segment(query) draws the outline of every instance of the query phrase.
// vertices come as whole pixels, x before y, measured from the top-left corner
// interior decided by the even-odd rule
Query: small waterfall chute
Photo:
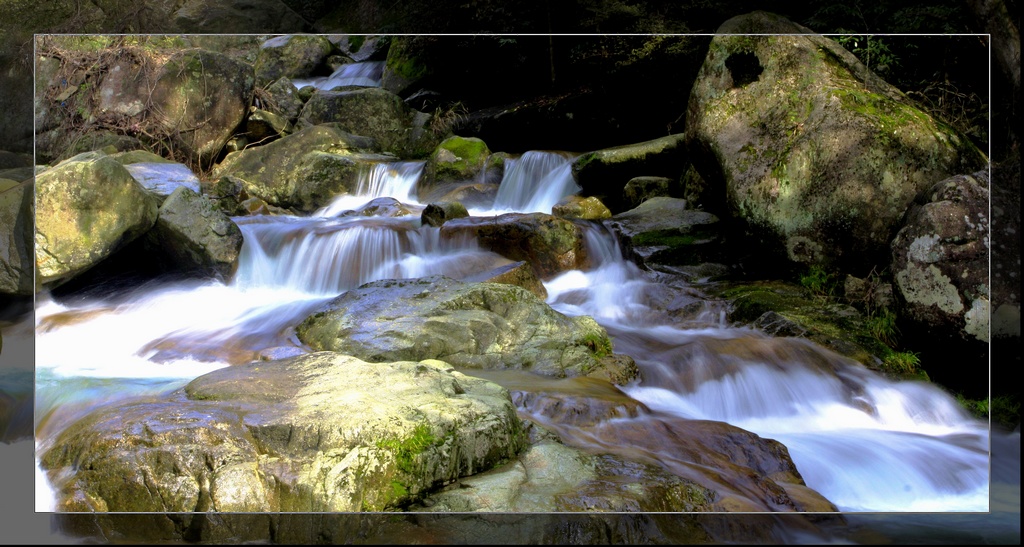
[[[506,160],[504,175],[500,184],[493,207],[494,212],[538,212],[550,214],[553,206],[561,199],[580,191],[571,173],[572,157],[564,153],[541,151],[528,151],[519,158]]]

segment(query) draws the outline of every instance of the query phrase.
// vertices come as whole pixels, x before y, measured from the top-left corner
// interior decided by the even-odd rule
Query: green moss
[[[683,234],[676,230],[659,230],[657,231],[645,232],[638,234],[631,239],[634,246],[667,246],[671,247],[686,246],[694,244],[697,240],[696,236],[689,234]]]
[[[416,468],[415,464],[419,455],[433,446],[442,444],[443,440],[436,437],[430,432],[430,428],[425,424],[417,425],[409,437],[402,439],[395,438],[385,439],[377,442],[377,447],[391,451],[394,456],[398,469],[406,473],[414,473]]]
[[[387,67],[395,73],[405,79],[411,81],[415,81],[425,76],[428,72],[427,67],[414,58],[397,56],[393,58],[389,57],[387,61]]]
[[[479,139],[471,138],[453,137],[441,143],[440,147],[447,149],[459,157],[477,160],[483,156],[489,155],[490,151],[485,143]]]

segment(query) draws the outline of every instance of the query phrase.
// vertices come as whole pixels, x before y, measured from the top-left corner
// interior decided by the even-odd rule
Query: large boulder
[[[540,279],[549,279],[564,271],[585,268],[588,264],[584,234],[581,228],[572,221],[541,213],[508,213],[494,217],[468,217],[448,220],[441,227],[441,236],[448,239],[473,236],[485,247],[512,260],[524,260],[529,262]]]
[[[773,14],[757,12],[727,20],[713,40],[689,99],[686,134],[688,152],[704,181],[720,196],[707,202],[726,203],[727,213],[746,221],[754,238],[770,252],[798,263],[837,267],[864,276],[874,266],[888,264],[888,245],[910,203],[921,191],[953,174],[980,170],[988,160],[968,139],[915,107],[903,94],[872,73],[851,54],[831,40]]]
[[[428,126],[430,116],[410,108],[396,95],[380,88],[367,88],[345,91],[328,91],[320,90],[313,94],[302,109],[300,117],[313,124],[334,123],[342,130],[354,134],[373,138],[383,150],[405,158],[421,158],[432,152],[441,139]]]
[[[599,197],[613,214],[629,209],[624,190],[630,180],[642,176],[667,178],[677,180],[683,175],[689,165],[682,135],[670,135],[649,141],[589,152],[575,158],[572,165],[573,176],[582,189],[581,195]]]
[[[331,52],[334,47],[326,37],[319,35],[286,35],[272,38],[261,44],[254,66],[257,85],[265,86],[281,78],[302,78],[311,76]]]
[[[348,291],[305,319],[296,329],[299,339],[315,350],[331,350],[376,362],[399,360],[440,359],[460,367],[491,369],[524,369],[545,375],[559,377],[585,375],[600,369],[603,359],[611,356],[611,343],[605,331],[590,317],[568,317],[554,310],[526,289],[502,283],[466,283],[442,276],[408,280],[384,280],[369,283]]]
[[[964,370],[983,371],[988,367],[991,314],[989,178],[987,170],[970,175],[955,176],[935,184],[909,210],[903,227],[892,241],[892,268],[895,292],[902,322],[901,332],[909,342],[925,349],[921,357],[934,380],[948,384],[955,382],[960,389],[975,393],[985,393],[987,375],[963,374]]]
[[[239,254],[244,240],[240,228],[210,200],[186,187],[179,187],[171,193],[159,208],[157,220],[154,227],[147,235],[153,247],[158,250],[168,270],[209,275],[225,281],[230,280],[237,269]]]
[[[170,136],[196,160],[205,165],[211,165],[244,118],[252,99],[254,82],[252,67],[223,54],[207,50],[195,49],[176,53],[164,64],[152,89],[152,116],[160,130]]]
[[[271,205],[310,212],[328,204],[333,196],[355,190],[361,170],[366,164],[385,158],[372,154],[376,147],[371,139],[351,135],[331,125],[310,127],[267,144],[229,154],[213,172],[214,178],[233,177],[241,182],[247,195],[258,197]]]
[[[103,153],[93,152],[73,157],[39,174],[36,178],[36,289],[54,287],[83,272],[146,232],[154,225],[157,215],[157,201],[138,183],[121,163]]]
[[[370,363],[348,356],[322,352],[287,359],[228,367],[199,377],[182,389],[161,397],[101,408],[64,430],[51,449],[42,452],[41,467],[67,479],[58,483],[58,508],[63,511],[192,512],[345,512],[395,510],[417,500],[436,487],[485,470],[516,456],[526,446],[521,424],[507,391],[492,383],[455,372],[450,365],[438,361]]]
[[[906,317],[925,325],[931,337],[989,342],[989,204],[988,171],[982,171],[970,176],[956,176],[937,183],[921,196],[921,203],[915,203],[908,212],[906,221],[892,242],[892,269],[902,310]]]

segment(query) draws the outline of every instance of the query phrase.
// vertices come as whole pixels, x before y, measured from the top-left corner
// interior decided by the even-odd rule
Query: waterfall
[[[561,199],[581,190],[571,175],[571,157],[561,153],[538,151],[528,151],[519,158],[506,160],[504,174],[493,206],[494,212],[540,212],[550,214],[553,206]]]
[[[354,193],[337,196],[326,206],[316,211],[313,217],[332,217],[349,210],[355,209],[373,199],[383,197],[391,197],[403,203],[418,203],[415,197],[417,184],[422,174],[425,165],[424,161],[404,161],[402,162],[377,162],[364,167]]]

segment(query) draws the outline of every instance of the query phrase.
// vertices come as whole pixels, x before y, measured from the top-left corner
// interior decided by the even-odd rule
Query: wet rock
[[[178,188],[182,187],[196,193],[201,191],[199,179],[188,167],[182,164],[165,161],[155,162],[131,161],[136,158],[129,156],[123,156],[119,158],[133,177],[161,203]]]
[[[448,202],[428,204],[424,209],[421,218],[422,224],[434,227],[439,227],[447,221],[452,219],[468,217],[469,214],[464,205],[457,201],[450,201]]]
[[[570,221],[541,213],[522,214],[518,213],[509,213],[494,217],[472,217],[450,220],[441,227],[441,236],[449,238],[474,235],[483,246],[512,260],[524,260],[530,263],[539,279],[549,279],[564,271],[583,268],[588,265],[582,229]]]
[[[755,325],[770,334],[784,336],[802,336],[830,350],[855,360],[870,368],[879,370],[883,359],[893,351],[872,333],[864,315],[852,306],[838,303],[823,303],[812,298],[803,287],[778,281],[750,282],[733,281],[716,285],[711,292],[712,296],[725,299],[729,303],[727,317],[730,322],[747,325]]]
[[[356,210],[345,211],[339,216],[394,217],[407,216],[415,214],[414,211],[394,198],[388,197],[381,197],[372,200]]]
[[[491,369],[522,369],[557,377],[585,375],[599,368],[601,358],[612,354],[611,342],[604,330],[590,317],[568,317],[554,310],[526,289],[502,283],[465,283],[441,276],[409,280],[387,280],[372,282],[348,291],[305,319],[296,329],[299,339],[315,350],[329,350],[356,356],[369,361],[385,361],[405,359],[440,359],[460,367]]]
[[[706,263],[719,262],[725,259],[722,236],[718,218],[713,214],[688,208],[685,199],[658,196],[648,199],[635,208],[612,217],[609,225],[615,232],[626,254],[641,266],[654,270],[667,270],[666,266],[672,267],[672,273],[685,272],[680,266],[692,267]],[[699,277],[694,271],[689,277]]]
[[[484,141],[476,138],[465,138],[457,136],[452,136],[441,142],[428,158],[425,166],[423,175],[418,185],[418,191],[423,195],[429,195],[436,188],[477,180],[486,168],[491,152]]]

